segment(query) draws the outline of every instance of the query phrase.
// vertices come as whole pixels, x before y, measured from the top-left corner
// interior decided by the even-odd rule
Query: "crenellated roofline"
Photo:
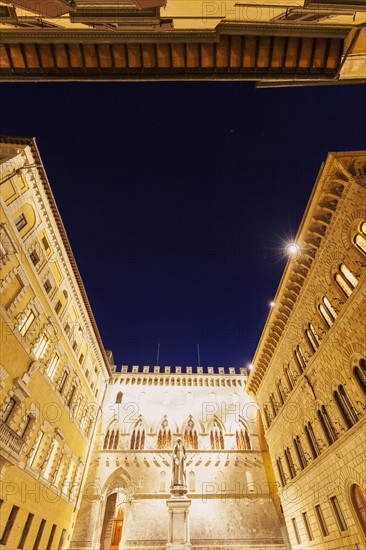
[[[116,371],[117,367],[113,365],[114,376],[130,374],[163,375],[172,375],[185,376],[189,375],[196,376],[210,376],[214,375],[229,376],[238,376],[247,378],[248,373],[246,367],[241,367],[238,369],[234,367],[204,367],[200,366],[196,367],[188,366],[183,367],[181,366],[157,366],[159,365],[152,366],[148,365],[142,366],[134,365],[130,366],[126,365],[122,365],[120,370]]]
[[[167,366],[163,367],[157,366],[152,367],[148,366],[141,367],[137,366],[128,367],[124,364],[122,372],[115,372],[109,381],[109,385],[133,385],[150,386],[205,387],[235,387],[245,389],[248,378],[246,368],[240,368],[240,374],[236,372],[233,367],[230,368],[231,372],[225,372],[224,367],[207,367],[203,373],[203,367],[196,367],[196,372],[193,371],[193,367],[185,367],[183,373],[183,367],[174,367],[174,372],[172,371],[173,367]],[[181,369],[179,372],[175,369]],[[191,373],[189,369],[192,369]]]

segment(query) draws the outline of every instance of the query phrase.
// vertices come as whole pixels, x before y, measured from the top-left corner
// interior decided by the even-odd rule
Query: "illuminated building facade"
[[[0,74],[4,80],[169,80],[173,79],[246,80],[254,81],[260,86],[354,83],[366,81],[366,49],[365,4],[363,0],[302,0],[293,5],[272,0],[249,0],[245,2],[196,0],[124,0],[120,2],[110,2],[106,0],[50,0],[44,3],[34,0],[0,1],[1,21]]]
[[[8,549],[59,550],[68,548],[99,549],[166,547],[168,512],[165,501],[169,495],[172,445],[180,433],[188,449],[187,482],[191,504],[191,537],[195,548],[245,548],[252,541],[259,541],[262,549],[285,549],[286,532],[278,501],[277,490],[257,413],[257,407],[245,392],[246,370],[236,375],[235,370],[192,368],[135,367],[116,373],[111,352],[105,353],[34,139],[1,138],[0,158],[1,166],[1,332],[2,336],[1,377],[2,395],[0,412],[1,506],[0,545]],[[266,527],[258,521],[260,512],[266,516]]]
[[[247,389],[259,404],[265,429],[265,434],[279,487],[279,493],[292,548],[351,548],[360,549],[365,547],[366,537],[365,421],[366,411],[365,287],[366,268],[366,151],[360,152],[331,153],[322,167],[301,224],[292,253],[282,278],[254,358]]]
[[[70,549],[99,549],[110,550],[140,548],[166,548],[168,529],[168,511],[166,502],[170,495],[172,464],[172,449],[178,437],[182,439],[187,452],[186,469],[186,480],[191,507],[189,513],[191,547],[199,549],[228,549],[236,548],[285,549],[285,530],[281,524],[282,518],[278,503],[277,491],[254,401],[245,393],[246,369],[237,375],[234,368],[228,374],[225,369],[181,367],[122,367],[122,371],[114,374],[108,383],[103,409],[103,418],[94,448],[85,489],[85,493],[76,524]]]
[[[1,380],[0,427],[1,507],[0,546],[10,549],[39,550],[104,550],[166,548],[172,447],[179,436],[187,448],[186,476],[190,509],[190,537],[193,550],[250,550],[363,548],[365,544],[365,415],[366,369],[364,299],[366,256],[366,152],[330,153],[320,172],[255,355],[249,379],[245,369],[174,367],[123,366],[117,373],[112,354],[105,351],[34,140],[23,138],[0,138],[1,188],[0,260],[1,268]]]
[[[2,138],[0,144],[1,184],[0,260],[1,270],[1,357],[0,364],[1,380],[0,428],[1,508],[0,547],[47,550],[67,548],[81,497],[83,484],[95,435],[105,384],[110,374],[109,364],[56,206],[34,140]]]

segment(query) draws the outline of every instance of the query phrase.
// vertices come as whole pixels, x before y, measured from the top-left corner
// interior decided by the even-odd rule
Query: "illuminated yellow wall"
[[[0,415],[1,513],[0,542],[7,548],[49,548],[67,547],[79,505],[80,490],[89,458],[88,450],[93,441],[97,417],[108,373],[105,354],[100,346],[79,285],[70,262],[71,257],[65,240],[57,228],[53,199],[48,192],[42,169],[27,167],[41,162],[33,142],[24,140],[14,143],[1,143],[1,154],[6,157],[1,166],[1,214],[0,237],[1,290],[1,402]]]

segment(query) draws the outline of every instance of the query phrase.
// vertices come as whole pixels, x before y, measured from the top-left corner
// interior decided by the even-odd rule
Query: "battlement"
[[[200,376],[204,375],[213,376],[211,375],[230,376],[245,376],[246,379],[249,373],[245,367],[236,368],[234,367],[204,367],[200,366],[196,367],[188,366],[184,367],[180,366],[151,366],[147,365],[143,366],[132,365],[134,366],[122,365],[120,370],[117,371],[117,366],[112,367],[113,372],[115,377],[122,374],[134,374],[173,375],[196,375]]]

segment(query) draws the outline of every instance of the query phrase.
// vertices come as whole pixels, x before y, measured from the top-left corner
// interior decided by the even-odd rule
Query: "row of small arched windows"
[[[130,442],[130,449],[140,450],[144,449],[145,441],[145,430],[141,424],[132,431]],[[220,427],[215,426],[210,432],[210,446],[212,450],[221,450],[225,449],[223,432]],[[184,433],[183,439],[184,445],[187,450],[198,450],[198,435],[195,428],[187,428]],[[172,449],[172,434],[170,429],[163,428],[158,431],[157,449]],[[235,436],[237,449],[242,450],[246,450],[251,449],[251,444],[249,435],[246,429],[237,429]],[[117,449],[119,438],[119,430],[108,430],[104,438],[103,449]]]
[[[118,428],[115,432],[115,430],[108,430],[105,436],[103,445],[103,449],[117,449],[118,444],[119,440],[119,431]]]
[[[198,437],[197,432],[195,428],[186,428],[185,432],[184,433],[183,441],[185,448],[189,450],[190,449],[197,450],[198,448]]]
[[[363,221],[359,226],[355,235],[354,234],[353,243],[362,253],[366,255],[366,221]]]
[[[139,428],[133,430],[131,437],[130,444],[130,449],[132,449],[139,450],[144,449],[145,441],[145,431],[143,427],[137,427]]]
[[[269,405],[268,403],[264,405],[264,411],[267,427],[270,427],[273,420],[279,412],[282,405],[285,403],[289,390],[285,387],[282,379],[277,379],[276,385],[277,395],[273,391],[269,398]],[[366,360],[362,357],[357,364],[353,368],[353,373],[361,389],[366,393]],[[290,364],[283,370],[291,392],[296,383],[299,373],[295,372]],[[297,347],[301,350],[300,346]]]
[[[270,408],[267,404],[264,410],[268,428],[270,426],[273,419],[278,413],[280,408],[284,403],[289,392],[293,389],[296,384],[297,378],[307,369],[307,361],[310,356],[300,345],[297,345],[293,352],[297,369],[294,369],[290,363],[284,370],[285,379],[287,380],[288,390],[285,386],[281,378],[276,383],[276,394],[274,390],[269,397]],[[348,298],[352,293],[358,283],[358,278],[348,267],[344,262],[338,266],[338,270],[334,277],[335,281],[345,297]],[[329,298],[325,294],[318,305],[318,311],[325,324],[326,329],[331,328],[337,317],[337,311]],[[321,338],[313,323],[308,323],[305,332],[306,339],[310,347],[310,354],[315,353],[321,342]],[[353,237],[352,242],[362,254],[366,255],[366,221],[362,221]],[[360,384],[364,387],[364,382],[363,378],[355,373]],[[324,330],[320,329],[324,335]],[[339,300],[340,304],[344,303]]]
[[[158,449],[171,449],[172,447],[172,434],[170,429],[164,428],[159,430],[158,435]]]
[[[337,419],[332,419],[326,406],[323,404],[317,409],[317,419],[321,427],[325,437],[326,442],[317,436],[310,420],[304,427],[304,432],[310,454],[304,450],[301,439],[299,435],[295,435],[293,439],[293,444],[298,461],[298,466],[294,463],[290,449],[287,445],[284,450],[284,455],[290,479],[294,478],[297,474],[299,470],[303,470],[309,463],[312,459],[316,459],[323,451],[328,446],[332,445],[340,436],[340,432],[344,431],[344,427],[339,423]],[[354,426],[359,420],[361,416],[356,409],[342,384],[339,384],[337,388],[333,393],[334,400],[348,429]],[[362,387],[366,395],[366,362],[363,358],[360,362],[360,367],[355,367],[362,378]],[[282,486],[286,485],[288,477],[283,468],[282,460],[279,456],[276,461],[279,476]],[[335,424],[339,427],[337,431]]]

